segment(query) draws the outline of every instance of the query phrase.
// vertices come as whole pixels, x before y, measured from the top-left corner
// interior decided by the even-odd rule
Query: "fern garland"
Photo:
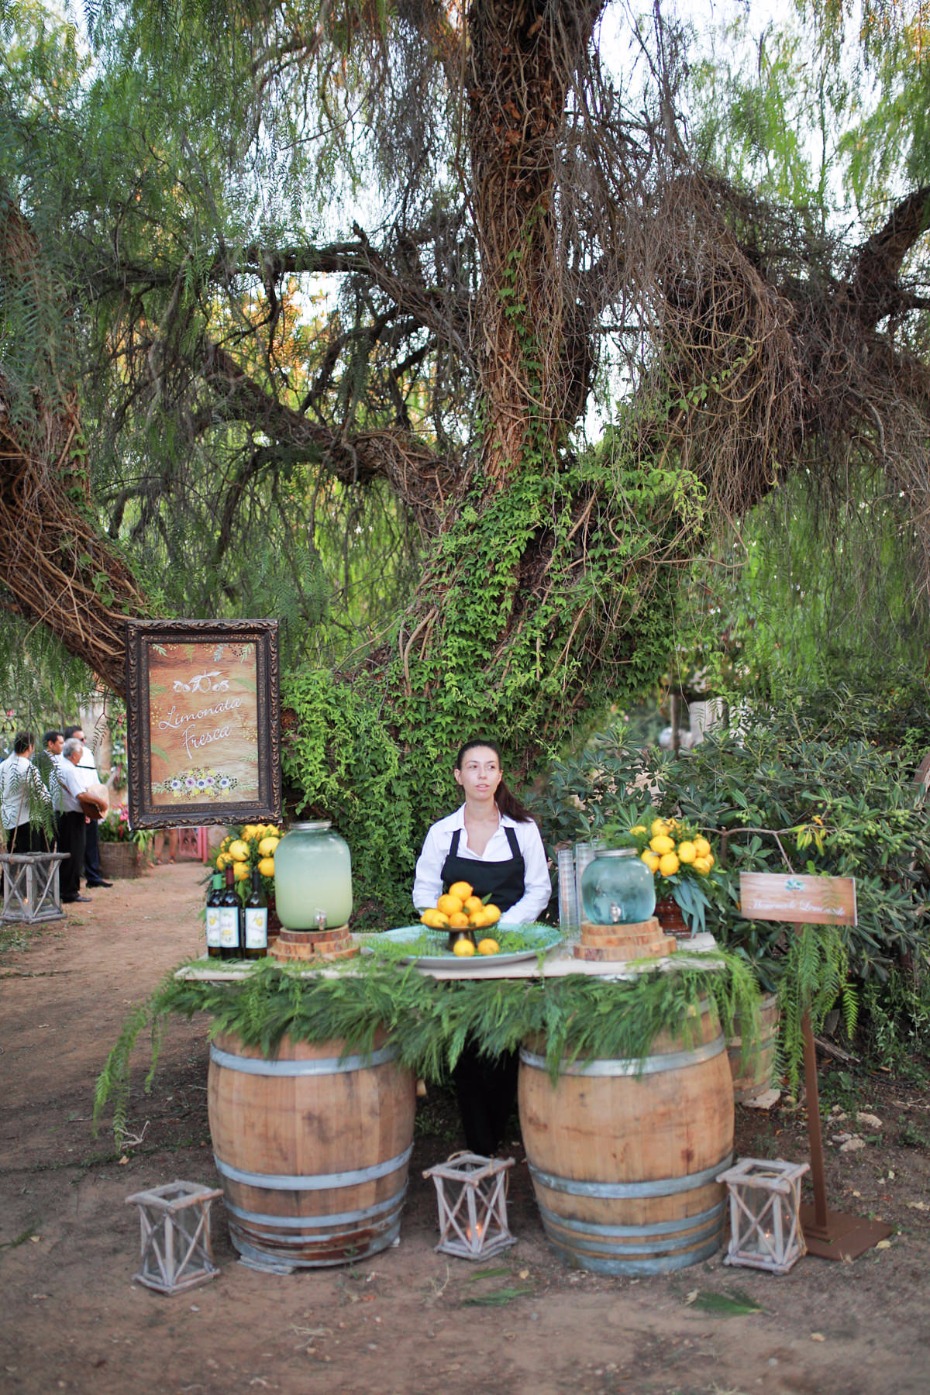
[[[779,984],[778,997],[780,1020],[779,1066],[786,1076],[789,1090],[796,1095],[803,1056],[803,1018],[808,1013],[814,1032],[822,1027],[827,1013],[833,1009],[839,1001],[847,1034],[853,1034],[858,1013],[858,1000],[854,987],[848,982],[849,960],[848,950],[839,927],[828,925],[803,925],[789,937],[786,965]]]
[[[146,1003],[132,1011],[97,1080],[94,1115],[97,1124],[111,1099],[117,1141],[124,1130],[129,1100],[131,1055],[145,1029],[152,1031],[152,1058],[145,1084],[149,1090],[157,1063],[161,1024],[170,1012],[190,1018],[200,1011],[211,1015],[210,1036],[231,1032],[272,1058],[283,1039],[311,1042],[338,1040],[347,1053],[370,1053],[378,1032],[387,1030],[403,1064],[425,1079],[444,1080],[455,1065],[467,1039],[489,1057],[513,1050],[528,1039],[543,1042],[548,1069],[555,1079],[562,1059],[598,1057],[646,1060],[657,1037],[666,1032],[696,1040],[703,1001],[711,1001],[725,1034],[732,1035],[736,1021],[745,1040],[758,1036],[758,987],[750,968],[738,957],[720,952],[685,962],[673,972],[646,970],[634,980],[612,983],[593,976],[572,975],[562,978],[437,981],[410,967],[374,962],[315,978],[269,960],[258,963],[244,980],[217,982],[169,975]]]

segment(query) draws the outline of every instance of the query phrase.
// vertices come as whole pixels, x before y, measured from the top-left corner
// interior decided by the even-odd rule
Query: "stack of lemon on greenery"
[[[249,878],[253,867],[257,867],[263,878],[274,879],[274,855],[283,833],[273,824],[247,824],[225,838],[221,843],[215,862],[216,869],[223,872],[228,865],[233,865],[235,881],[244,881]]]
[[[500,910],[492,904],[487,904],[478,896],[474,894],[473,887],[465,881],[453,883],[447,892],[439,897],[435,906],[423,911],[420,918],[422,923],[432,929],[471,931],[490,928],[500,919]],[[463,936],[454,945],[453,952],[460,956],[470,956],[476,952],[476,947],[471,940]],[[499,943],[491,937],[484,937],[477,943],[477,952],[484,955],[499,953]]]
[[[715,862],[709,842],[702,836],[692,836],[676,820],[657,818],[651,824],[648,830],[644,824],[635,825],[630,831],[641,839],[648,832],[649,838],[648,844],[641,854],[641,859],[653,873],[662,877],[671,877],[683,870],[690,870],[702,875],[708,875]]]

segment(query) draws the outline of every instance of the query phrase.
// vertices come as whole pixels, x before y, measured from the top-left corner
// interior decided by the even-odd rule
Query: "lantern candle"
[[[439,1212],[440,1242],[434,1249],[468,1259],[488,1258],[516,1242],[507,1227],[506,1198],[508,1171],[515,1161],[494,1159],[462,1151],[423,1173],[423,1177],[432,1177],[436,1186]]]
[[[809,1163],[794,1164],[779,1160],[741,1159],[737,1165],[717,1177],[717,1181],[726,1183],[730,1200],[731,1237],[724,1263],[763,1269],[780,1274],[786,1273],[807,1251],[800,1225],[800,1200],[801,1178],[809,1169]]]

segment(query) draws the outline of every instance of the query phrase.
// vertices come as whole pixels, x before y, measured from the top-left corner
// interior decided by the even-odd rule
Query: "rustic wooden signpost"
[[[891,1226],[827,1209],[815,1042],[809,1014],[805,1013],[802,1023],[811,1174],[814,1198],[813,1205],[802,1205],[799,1215],[809,1254],[836,1260],[854,1259],[891,1234]],[[799,924],[857,925],[855,878],[799,875],[789,871],[777,874],[740,873],[740,902],[742,915],[748,920],[768,920]]]

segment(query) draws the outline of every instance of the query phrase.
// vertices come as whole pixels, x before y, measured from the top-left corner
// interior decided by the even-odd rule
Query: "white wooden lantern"
[[[210,1208],[213,1201],[223,1195],[222,1190],[182,1181],[176,1181],[151,1190],[139,1192],[127,1198],[127,1204],[136,1204],[140,1210],[142,1267],[135,1280],[162,1293],[173,1294],[212,1279],[219,1272],[213,1262],[210,1228]]]
[[[794,1164],[780,1160],[768,1161],[746,1158],[716,1178],[727,1185],[730,1204],[730,1242],[723,1263],[763,1269],[779,1274],[787,1273],[807,1249],[800,1223],[801,1178],[809,1169],[809,1163]]]
[[[3,901],[2,920],[32,923],[63,918],[60,896],[60,864],[68,858],[67,853],[45,852],[24,854],[10,853],[0,854],[0,864],[3,874]]]
[[[440,1242],[434,1249],[468,1259],[489,1258],[517,1241],[508,1231],[506,1208],[508,1170],[515,1164],[513,1159],[502,1160],[485,1157],[469,1152],[459,1152],[445,1162],[425,1171],[422,1176],[433,1178],[436,1187],[439,1212]]]

